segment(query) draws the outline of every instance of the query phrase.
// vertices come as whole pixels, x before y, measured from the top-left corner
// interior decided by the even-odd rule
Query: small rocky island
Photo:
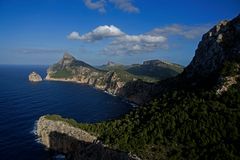
[[[29,74],[29,81],[34,82],[38,82],[42,81],[42,77],[37,73],[35,72],[31,72],[33,73]]]

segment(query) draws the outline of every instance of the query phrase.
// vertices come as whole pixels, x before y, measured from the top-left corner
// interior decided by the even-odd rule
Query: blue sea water
[[[51,159],[52,155],[44,149],[44,147],[36,141],[36,137],[33,132],[34,128],[34,124],[41,115],[48,114],[59,114],[65,117],[70,117],[75,119],[80,122],[94,122],[116,118],[124,114],[130,110],[131,106],[120,99],[120,98],[112,96],[88,86],[74,83],[45,81],[38,83],[32,83],[28,81],[28,76],[30,72],[35,71],[39,73],[42,77],[46,77],[46,72],[47,66],[34,66],[0,65],[0,160],[44,160]]]

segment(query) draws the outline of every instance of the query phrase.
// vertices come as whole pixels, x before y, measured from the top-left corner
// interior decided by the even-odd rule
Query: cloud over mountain
[[[155,50],[161,48],[166,50],[167,46],[166,42],[167,38],[163,36],[159,35],[151,35],[145,34],[133,35],[129,35],[123,32],[118,28],[112,25],[109,26],[105,25],[104,26],[100,26],[89,32],[85,34],[81,35],[77,32],[73,31],[75,32],[70,33],[67,37],[72,40],[77,40],[89,42],[93,42],[98,41],[109,38],[113,38],[112,42],[105,47],[101,52],[105,54],[117,55],[124,54],[135,54],[147,52],[151,52]]]
[[[105,39],[109,39],[111,41],[100,51],[102,54],[113,55],[126,55],[133,54],[150,53],[156,51],[160,49],[169,49],[169,40],[168,42],[169,37],[174,37],[178,36],[182,37],[186,39],[193,39],[198,38],[210,27],[207,25],[203,25],[191,26],[175,24],[167,26],[155,28],[149,32],[133,35],[128,34],[122,31],[117,27],[113,25],[107,25],[99,26],[87,33],[81,35],[77,32],[73,32],[68,35],[68,39],[74,40],[78,40],[86,42],[93,42],[100,41]]]

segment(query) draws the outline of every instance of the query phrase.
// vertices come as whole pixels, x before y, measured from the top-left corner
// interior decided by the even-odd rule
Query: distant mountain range
[[[143,64],[136,64],[128,65],[124,65],[110,61],[105,65],[100,66],[97,68],[110,71],[115,71],[122,70],[127,72],[133,75],[143,77],[149,77],[158,80],[162,80],[168,78],[173,77],[177,75],[182,72],[184,67],[178,64],[171,63],[166,61],[158,60],[147,60],[149,61],[144,61]]]
[[[90,85],[114,95],[120,95],[124,96],[121,91],[125,84],[135,81],[141,81],[149,83],[149,82],[153,83],[161,80],[176,76],[183,71],[183,67],[179,65],[161,61],[159,60],[154,60],[146,61],[142,64],[129,65],[127,66],[119,64],[114,63],[109,61],[106,65],[103,65],[98,67],[94,67],[82,61],[78,60],[68,53],[65,53],[63,57],[60,61],[53,65],[48,68],[46,80],[64,81],[68,81],[81,83]]]

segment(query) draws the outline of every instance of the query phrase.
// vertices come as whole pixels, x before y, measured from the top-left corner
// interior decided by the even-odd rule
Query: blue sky
[[[204,33],[215,24],[224,19],[231,19],[240,14],[240,0],[177,0],[24,0],[0,0],[0,64],[52,64],[62,57],[64,52],[69,52],[77,58],[87,62],[93,65],[97,65],[105,63],[109,60],[124,64],[141,63],[145,60],[154,59],[162,59],[181,64],[186,65],[190,62],[192,58],[203,33]]]

